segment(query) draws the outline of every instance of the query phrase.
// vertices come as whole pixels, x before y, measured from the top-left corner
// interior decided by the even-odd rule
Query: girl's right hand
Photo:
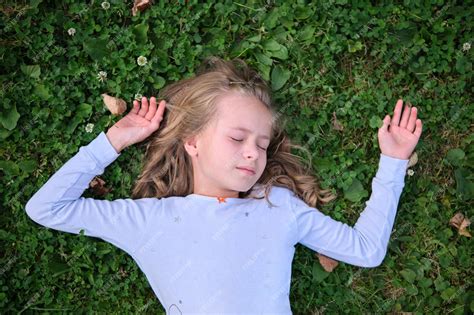
[[[142,141],[158,129],[163,118],[166,103],[165,100],[160,101],[158,108],[157,107],[155,96],[150,98],[150,106],[146,97],[142,97],[141,108],[137,100],[133,100],[133,107],[130,112],[111,127],[106,134],[109,140],[116,150],[118,152],[119,152],[126,147]]]

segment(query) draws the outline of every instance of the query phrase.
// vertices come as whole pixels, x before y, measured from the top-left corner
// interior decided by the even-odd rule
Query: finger
[[[137,100],[134,100],[133,103],[133,107],[131,111],[134,114],[138,114],[140,106],[139,108],[139,104]]]
[[[419,138],[421,136],[422,130],[422,121],[419,119],[417,119],[416,122],[416,127],[414,131],[414,135],[415,135]]]
[[[406,101],[404,108],[402,117],[400,123],[400,127],[405,128],[407,127],[407,125],[411,111],[411,107],[409,103],[407,102]]]
[[[165,109],[166,105],[166,101],[165,100],[161,100],[158,108],[155,114],[155,115],[152,120],[153,123],[157,124],[158,127],[160,123],[163,119]]]
[[[146,97],[142,97],[141,108],[138,114],[139,115],[143,117],[145,116],[145,115],[148,111],[148,101]]]
[[[380,130],[384,132],[388,132],[388,128],[390,124],[390,116],[388,115],[386,115],[382,121],[383,123],[381,127],[380,126]]]
[[[156,102],[156,98],[155,97],[151,97],[150,100],[150,105],[148,111],[148,112],[145,117],[147,120],[151,120],[154,116],[156,112],[157,108]]]
[[[410,112],[409,119],[407,125],[407,130],[411,132],[413,132],[415,127],[415,125],[417,118],[417,109],[416,107],[412,107]]]
[[[390,124],[394,126],[398,126],[399,125],[401,110],[402,112],[403,100],[401,99],[399,99],[396,104],[394,111],[394,115],[393,116]]]

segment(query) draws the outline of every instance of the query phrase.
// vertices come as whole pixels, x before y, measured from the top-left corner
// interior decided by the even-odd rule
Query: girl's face
[[[185,146],[192,159],[194,180],[194,193],[209,196],[238,198],[238,193],[249,190],[256,182],[264,171],[267,160],[267,154],[266,150],[269,145],[272,122],[272,116],[269,110],[257,98],[233,91],[225,94],[218,99],[217,106],[217,116],[202,133],[187,140]],[[241,168],[251,169],[247,172]]]

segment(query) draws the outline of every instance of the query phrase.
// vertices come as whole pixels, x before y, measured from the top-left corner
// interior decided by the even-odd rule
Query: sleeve
[[[314,207],[310,207],[293,193],[289,201],[296,225],[296,239],[294,244],[299,243],[328,257],[350,264],[362,267],[377,267],[382,263],[387,251],[388,243],[394,222],[399,199],[404,186],[404,179],[408,160],[399,159],[380,154],[379,167],[372,183],[372,193],[366,204],[366,208],[361,213],[355,225],[351,227],[344,223],[335,220],[324,214]]]
[[[162,201],[156,198],[128,199],[118,199],[111,201],[80,197],[88,187],[90,182],[95,176],[103,173],[106,166],[111,163],[120,156],[109,141],[103,131],[98,136],[87,145],[80,147],[79,152],[63,165],[30,199],[25,206],[26,212],[31,219],[41,225],[57,230],[77,234],[83,229],[85,235],[100,238],[132,254],[137,247],[146,230],[146,223],[150,221],[150,217],[154,212],[161,211]]]

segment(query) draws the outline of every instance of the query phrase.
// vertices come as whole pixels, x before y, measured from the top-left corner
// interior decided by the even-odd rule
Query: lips
[[[250,167],[237,167],[237,169],[243,170],[249,172],[247,173],[255,174],[255,169]]]

